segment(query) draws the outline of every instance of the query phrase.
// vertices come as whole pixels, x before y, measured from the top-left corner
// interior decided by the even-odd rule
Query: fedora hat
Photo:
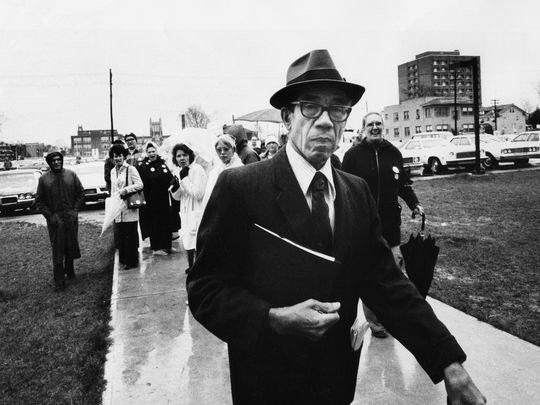
[[[314,50],[301,57],[292,63],[287,72],[286,86],[275,93],[270,99],[270,104],[279,110],[289,102],[294,101],[293,98],[301,90],[309,87],[314,84],[327,84],[334,88],[340,89],[344,90],[350,99],[351,105],[357,104],[366,89],[362,86],[348,82],[342,77],[336,68],[327,50],[323,49],[321,50]]]

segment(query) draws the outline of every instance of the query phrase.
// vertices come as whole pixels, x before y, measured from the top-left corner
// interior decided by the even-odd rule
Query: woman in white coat
[[[183,143],[174,146],[172,153],[172,161],[175,166],[173,171],[175,183],[171,189],[173,198],[180,201],[180,211],[181,225],[180,234],[184,248],[187,252],[188,256],[188,267],[186,274],[192,266],[195,258],[196,238],[197,231],[203,211],[203,199],[207,182],[207,176],[205,170],[198,164],[194,162],[195,156],[193,150]]]
[[[138,266],[138,256],[139,238],[137,226],[139,218],[138,209],[129,209],[125,203],[122,210],[115,220],[115,225],[117,228],[116,236],[119,238],[116,242],[119,252],[119,262],[124,265],[124,270]],[[122,198],[129,194],[143,189],[143,183],[137,169],[126,163],[126,159],[128,152],[124,145],[116,144],[109,149],[109,157],[113,160],[115,165],[111,172],[111,195]]]

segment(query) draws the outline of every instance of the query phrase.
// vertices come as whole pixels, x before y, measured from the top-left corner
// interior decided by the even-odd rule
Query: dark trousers
[[[66,276],[70,277],[74,277],[74,259],[68,256],[64,256],[64,263],[53,264],[54,277],[54,281],[56,284],[60,284],[64,282]]]
[[[118,242],[117,244],[119,252],[119,259],[120,263],[130,266],[133,266],[137,264],[139,260],[138,253],[139,241],[138,228],[138,221],[132,222],[124,222],[118,223]]]

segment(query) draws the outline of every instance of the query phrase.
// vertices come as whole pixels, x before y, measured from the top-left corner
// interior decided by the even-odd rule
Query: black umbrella
[[[400,246],[401,251],[404,259],[406,272],[410,280],[417,288],[423,297],[426,297],[433,279],[434,270],[439,251],[439,247],[435,245],[436,239],[430,236],[424,237],[425,223],[425,214],[422,214],[422,219],[421,232],[415,235],[411,234],[408,242]]]

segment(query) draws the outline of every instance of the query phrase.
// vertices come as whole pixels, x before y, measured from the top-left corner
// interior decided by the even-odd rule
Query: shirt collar
[[[317,170],[299,154],[291,144],[290,142],[287,142],[286,147],[286,152],[294,174],[305,197],[308,195],[309,187]],[[330,196],[333,202],[336,195],[331,166],[330,159],[328,159],[324,166],[319,170],[326,178],[329,185]]]

